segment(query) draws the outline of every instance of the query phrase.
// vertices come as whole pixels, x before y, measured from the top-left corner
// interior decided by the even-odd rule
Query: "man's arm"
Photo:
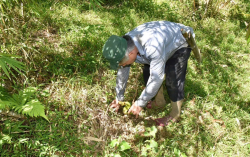
[[[130,66],[124,66],[126,67],[119,68],[117,73],[116,84],[116,100],[120,101],[124,101],[124,96],[125,90],[129,76],[130,68]]]
[[[148,101],[152,99],[157,93],[160,87],[161,86],[164,79],[165,69],[165,61],[162,60],[160,56],[158,59],[155,59],[151,61],[150,66],[150,76],[147,83],[146,87],[143,91],[138,99],[137,98],[136,105],[142,107],[146,107]]]
[[[129,76],[130,66],[128,66],[118,69],[118,71],[116,81],[116,99],[111,102],[110,107],[114,109],[117,113],[120,107],[119,101],[124,101],[124,94],[127,82]]]
[[[148,101],[152,99],[157,93],[164,79],[165,62],[158,59],[151,61],[150,68],[150,76],[146,87],[143,91],[141,95],[138,99],[131,107],[128,112],[133,114],[137,116],[136,117],[137,119],[143,107],[146,107]]]

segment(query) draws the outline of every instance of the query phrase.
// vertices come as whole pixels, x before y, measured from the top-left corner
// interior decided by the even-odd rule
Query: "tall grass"
[[[249,85],[249,46],[245,38],[246,33],[244,24],[248,19],[250,5],[245,1],[199,1],[199,7],[194,10],[192,1],[187,0],[179,1],[154,1],[150,0],[128,1],[103,1],[102,6],[96,6],[95,9],[89,7],[90,1],[23,1],[4,1],[0,3],[4,11],[1,15],[1,32],[0,37],[3,42],[1,49],[1,53],[17,54],[23,57],[19,60],[27,66],[26,77],[19,77],[15,85],[6,79],[2,80],[2,87],[8,87],[10,93],[15,93],[27,86],[36,86],[38,90],[36,96],[45,106],[47,116],[50,123],[41,118],[17,119],[5,116],[0,119],[0,146],[2,156],[18,155],[23,156],[110,156],[114,155],[129,156],[247,156],[250,152],[250,125],[249,106],[250,98],[248,93]],[[156,20],[165,20],[182,23],[193,27],[195,31],[197,44],[201,50],[203,57],[203,64],[198,64],[192,54],[189,63],[185,89],[185,100],[180,121],[165,128],[155,128],[151,120],[169,114],[170,106],[169,102],[164,111],[152,110],[154,111],[145,110],[139,119],[121,114],[116,114],[109,111],[108,105],[115,97],[116,72],[109,70],[109,64],[102,56],[102,47],[108,37],[113,34],[123,35],[142,23]],[[141,65],[135,63],[132,67],[130,77],[125,95],[127,101],[131,102],[137,98],[144,87],[141,69]]]

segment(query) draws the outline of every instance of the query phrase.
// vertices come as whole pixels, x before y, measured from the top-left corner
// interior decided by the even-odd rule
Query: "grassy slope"
[[[12,143],[3,145],[2,155],[20,154],[32,156],[43,155],[85,156],[87,154],[94,156],[110,155],[114,153],[124,156],[140,156],[145,149],[149,155],[168,156],[181,155],[194,156],[247,156],[250,152],[249,126],[250,122],[249,109],[250,98],[248,93],[250,77],[249,65],[250,61],[250,51],[245,39],[245,31],[241,20],[228,16],[226,9],[221,11],[226,16],[206,17],[199,20],[198,16],[204,16],[202,12],[195,15],[190,12],[191,8],[188,4],[184,4],[174,1],[165,4],[160,2],[157,7],[149,3],[136,2],[138,3],[109,4],[95,11],[88,10],[88,4],[83,2],[73,2],[44,3],[30,5],[34,12],[28,14],[33,17],[27,22],[29,35],[23,42],[32,48],[26,50],[28,57],[30,70],[27,74],[30,80],[28,85],[40,86],[41,90],[50,93],[47,97],[39,97],[46,106],[50,124],[41,119],[22,123],[28,133],[12,133]],[[108,70],[108,63],[104,61],[101,55],[102,45],[111,34],[122,35],[142,23],[156,20],[166,20],[183,23],[194,28],[197,42],[203,54],[203,62],[199,66],[192,55],[189,64],[185,88],[186,94],[181,121],[166,128],[159,128],[155,136],[144,137],[143,133],[149,128],[153,128],[150,119],[163,116],[169,112],[169,103],[164,111],[143,111],[143,117],[136,120],[132,117],[125,116],[108,112],[108,105],[114,98],[115,72]],[[131,75],[126,93],[126,100],[131,102],[137,97],[143,89],[143,82],[141,74],[140,65],[136,64],[132,67]],[[119,141],[126,141],[131,145],[131,149],[123,152],[109,146],[110,141],[115,139]],[[148,150],[146,145],[151,145],[149,140],[159,142],[156,150],[152,144]],[[14,126],[22,122],[8,122]],[[181,9],[176,6],[183,6]]]

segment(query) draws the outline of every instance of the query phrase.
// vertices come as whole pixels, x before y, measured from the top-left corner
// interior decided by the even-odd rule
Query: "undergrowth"
[[[246,38],[246,27],[245,23],[249,23],[250,15],[248,1],[200,1],[198,6],[194,7],[193,1],[186,0],[180,1],[145,0],[133,1],[98,1],[63,1],[44,1],[11,0],[1,2],[0,39],[2,40],[1,53],[22,56],[15,59],[25,64],[26,68],[23,75],[13,69],[13,77],[1,71],[1,92],[3,91],[11,97],[21,95],[25,98],[24,93],[25,89],[36,89],[25,103],[34,102],[39,102],[40,110],[46,111],[38,117],[27,114],[20,109],[14,115],[0,109],[0,148],[1,156],[241,156],[248,156],[250,152],[250,123],[249,108],[250,100],[249,93],[250,81],[249,62],[250,50]],[[185,85],[185,99],[180,121],[165,128],[156,128],[152,119],[164,116],[170,112],[169,100],[165,110],[144,110],[141,116],[137,119],[130,115],[117,114],[109,111],[109,105],[115,97],[116,72],[109,70],[109,64],[102,56],[102,47],[108,37],[113,34],[121,36],[144,22],[166,20],[185,24],[192,27],[195,31],[197,44],[201,50],[203,58],[203,62],[199,65],[192,54],[189,62]],[[127,101],[131,102],[136,100],[144,88],[141,65],[135,63],[131,69],[130,77],[125,95]],[[89,7],[96,3],[95,7]]]

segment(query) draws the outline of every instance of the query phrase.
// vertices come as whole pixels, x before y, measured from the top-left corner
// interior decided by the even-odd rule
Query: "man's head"
[[[121,37],[114,35],[112,35],[106,42],[103,48],[103,55],[110,63],[111,69],[116,70],[120,64],[121,67],[129,64],[132,64],[136,58],[136,57],[134,54],[135,48],[136,48],[133,41],[130,36],[125,36]],[[136,53],[137,54],[138,50]]]

